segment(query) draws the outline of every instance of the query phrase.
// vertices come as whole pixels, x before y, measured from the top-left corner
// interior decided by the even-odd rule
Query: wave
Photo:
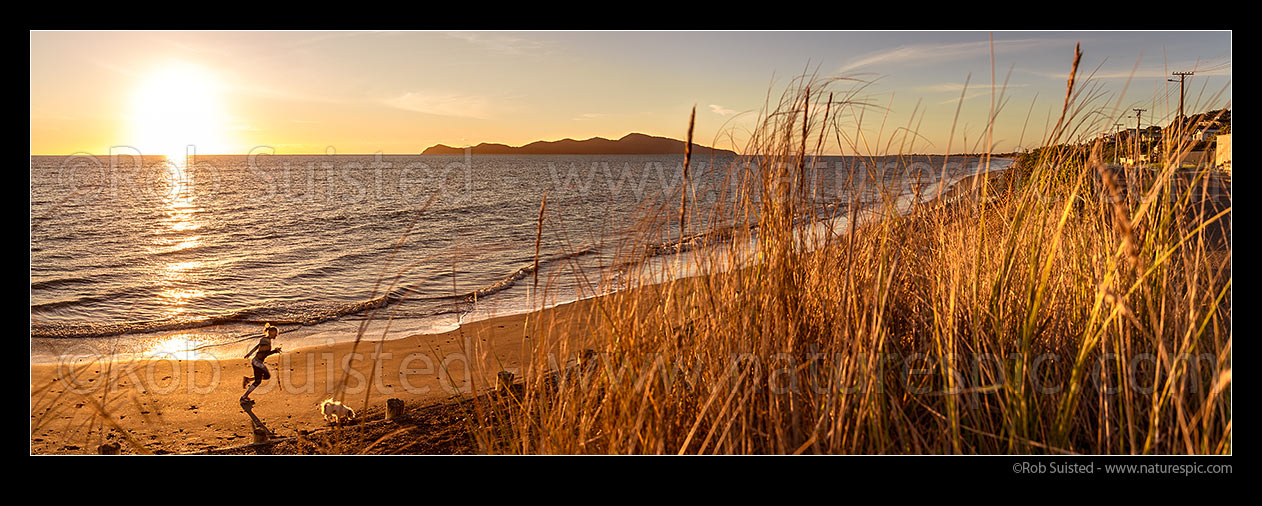
[[[63,287],[79,285],[87,285],[101,281],[94,276],[80,277],[73,277],[57,278],[40,281],[35,281],[31,283],[30,288],[32,291],[41,290],[49,290]]]
[[[293,306],[273,305],[257,306],[210,316],[195,318],[147,320],[120,322],[40,322],[31,324],[31,338],[94,338],[130,334],[192,329],[216,325],[233,324],[259,324],[269,323],[279,326],[307,326],[385,306],[398,299],[396,294],[387,294],[380,297],[363,301],[325,306],[307,305]]]
[[[50,311],[68,307],[113,301],[132,296],[143,296],[149,293],[146,288],[137,286],[131,286],[98,295],[87,295],[65,299],[61,299],[42,303],[31,303],[30,308],[33,313]],[[36,287],[36,283],[32,283],[32,292]]]
[[[408,311],[405,317],[416,318],[465,312],[471,309],[468,304],[510,288],[518,281],[536,271],[533,262],[516,270],[495,282],[476,290],[455,296],[421,298],[411,297],[418,292],[415,285],[425,282],[419,281],[410,285],[391,287],[387,293],[370,299],[353,302],[327,305],[317,304],[265,304],[219,314],[195,318],[147,320],[120,322],[35,322],[31,324],[30,334],[32,338],[95,338],[131,334],[193,329],[217,325],[234,324],[259,324],[270,323],[277,326],[309,326],[352,315],[361,314],[393,305],[406,300],[436,302],[424,311]],[[108,299],[103,297],[89,297],[31,305],[32,313],[88,302],[100,302]],[[599,248],[591,246],[579,250],[540,260],[540,267],[552,263],[595,253]]]
[[[475,302],[478,298],[483,298],[508,289],[515,285],[518,281],[536,272],[538,268],[555,262],[567,260],[592,254],[598,251],[597,246],[589,246],[573,252],[560,254],[540,261],[537,267],[534,262],[523,266],[498,281],[480,289],[459,296],[459,299],[465,302]]]

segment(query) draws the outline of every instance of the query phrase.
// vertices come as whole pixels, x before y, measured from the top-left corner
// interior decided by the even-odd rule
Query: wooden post
[[[401,420],[404,416],[404,403],[401,399],[391,398],[386,401],[386,420],[395,421]]]
[[[498,380],[498,390],[502,392],[509,392],[513,384],[514,374],[507,371],[501,371],[497,374]]]

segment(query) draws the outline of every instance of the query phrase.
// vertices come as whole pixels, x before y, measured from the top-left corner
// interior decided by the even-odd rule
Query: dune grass
[[[873,192],[886,197],[866,214],[853,201],[818,244],[800,230],[803,217],[817,220],[820,207],[807,190],[816,156],[828,138],[862,156],[899,154],[869,147],[896,145],[895,138],[866,139],[846,125],[866,108],[835,82],[806,76],[792,83],[777,104],[768,104],[744,154],[765,170],[731,167],[737,193],[704,216],[686,191],[678,200],[680,234],[728,220],[731,238],[664,264],[680,273],[667,283],[636,282],[656,277],[629,275],[631,288],[593,301],[588,310],[566,322],[533,318],[524,330],[531,338],[523,386],[477,406],[485,423],[473,428],[480,450],[487,453],[717,454],[1019,454],[1030,453],[1133,454],[1231,453],[1231,250],[1211,233],[1230,219],[1230,199],[1215,208],[1203,196],[1213,169],[1179,170],[1173,162],[1151,168],[1119,168],[1101,162],[1102,144],[1068,142],[1108,111],[1078,72],[1076,54],[1060,118],[1041,148],[1027,153],[1002,177],[976,177],[950,205],[931,200],[904,214],[881,176],[854,179],[849,195]],[[669,217],[635,236],[644,240],[625,249],[629,269],[658,269],[642,252],[675,221]],[[756,237],[753,262],[736,265],[739,249]],[[1167,139],[1164,160],[1188,145]]]

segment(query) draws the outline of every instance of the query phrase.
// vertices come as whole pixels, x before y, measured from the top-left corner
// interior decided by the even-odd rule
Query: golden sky
[[[995,150],[1035,145],[1060,106],[1075,42],[1083,44],[1083,72],[1094,72],[1102,125],[1124,122],[1131,106],[1148,107],[1144,123],[1169,121],[1177,107],[1178,87],[1164,80],[1172,71],[1196,69],[1188,89],[1188,112],[1225,106],[1231,99],[1231,32],[654,32],[154,32],[31,32],[31,154],[107,153],[122,146],[146,154],[176,154],[193,144],[198,154],[244,153],[263,145],[279,154],[322,153],[416,153],[436,143],[460,146],[489,141],[517,145],[541,139],[619,137],[632,132],[683,138],[690,108],[697,107],[697,142],[738,149],[764,103],[804,70],[824,76],[851,76],[867,82],[854,97],[870,104],[859,127],[872,141],[888,142],[901,126],[919,131],[915,152],[964,152],[985,149],[978,143],[991,110],[991,88],[1004,93],[995,124]],[[860,123],[857,111],[845,121]]]

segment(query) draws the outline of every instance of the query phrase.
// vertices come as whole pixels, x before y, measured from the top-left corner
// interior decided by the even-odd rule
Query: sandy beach
[[[237,401],[243,392],[241,378],[251,371],[247,359],[181,360],[157,359],[69,364],[36,364],[31,366],[31,454],[95,454],[100,443],[118,442],[123,454],[151,453],[166,454],[198,452],[252,443],[252,422]],[[283,334],[277,341],[284,351],[265,360],[273,376],[252,393],[254,414],[278,437],[294,437],[329,428],[317,405],[334,395],[335,386],[346,376],[344,402],[362,418],[381,417],[386,399],[401,398],[409,409],[448,403],[484,391],[501,369],[521,376],[521,358],[531,343],[525,332],[528,318],[538,318],[543,325],[563,324],[567,316],[591,303],[588,299],[532,313],[504,316],[470,323],[457,330],[391,340],[316,346],[291,350],[285,348]]]

